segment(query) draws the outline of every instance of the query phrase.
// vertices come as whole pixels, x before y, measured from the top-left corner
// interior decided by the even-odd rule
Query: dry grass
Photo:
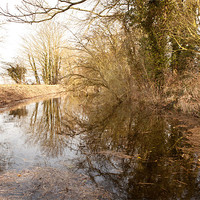
[[[23,100],[26,100],[38,97],[42,97],[47,96],[51,94],[56,94],[60,93],[65,92],[65,88],[59,85],[19,85],[15,84],[17,85],[0,85],[0,107],[2,107],[18,103]]]

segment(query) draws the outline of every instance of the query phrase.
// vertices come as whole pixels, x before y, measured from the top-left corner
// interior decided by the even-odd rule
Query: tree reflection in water
[[[177,127],[177,123],[173,119],[167,118],[143,106],[135,106],[128,102],[119,104],[111,102],[104,101],[100,98],[87,99],[86,101],[79,97],[66,96],[66,98],[49,100],[44,102],[42,108],[36,103],[34,112],[31,117],[31,126],[32,132],[29,138],[29,142],[39,143],[44,153],[52,158],[61,155],[66,148],[77,151],[80,156],[76,161],[76,170],[83,172],[90,176],[94,183],[98,185],[102,185],[114,194],[116,199],[189,199],[199,197],[199,174],[198,166],[195,159],[195,155],[190,155],[187,159],[183,156],[184,152],[180,148],[188,144],[184,137],[185,133]],[[79,141],[74,148],[73,139],[79,135]]]
[[[168,199],[179,198],[188,199],[199,196],[199,187],[197,182],[198,178],[198,167],[195,162],[195,155],[190,155],[190,159],[184,159],[181,147],[187,144],[184,138],[184,134],[180,129],[175,126],[178,124],[171,119],[167,119],[155,111],[151,111],[147,108],[141,106],[136,108],[130,107],[131,103],[127,102],[116,107],[110,110],[100,108],[96,109],[94,104],[86,105],[84,108],[91,111],[87,113],[87,127],[85,119],[84,126],[89,128],[82,135],[82,142],[79,149],[85,157],[79,160],[78,168],[84,170],[85,173],[89,174],[92,180],[97,184],[101,184],[111,191],[116,194],[116,199]]]
[[[23,117],[28,115],[28,110],[27,112],[26,106],[23,107],[15,110],[11,110],[10,112],[10,116],[11,115],[14,117],[18,117],[19,119]]]
[[[32,113],[30,125],[31,129],[31,133],[29,138],[28,141],[30,143],[39,143],[42,150],[40,150],[48,156],[55,157],[62,155],[63,151],[66,146],[66,144],[67,138],[62,135],[63,133],[68,132],[67,127],[62,125],[62,118],[61,109],[60,105],[61,101],[60,99],[50,99],[52,100],[47,100],[43,102],[43,105],[39,105],[37,102],[35,105],[35,109],[33,113]]]
[[[64,150],[68,148],[74,151],[79,151],[74,145],[74,136],[80,135],[91,129],[96,126],[95,123],[97,119],[89,116],[94,110],[88,113],[87,107],[78,101],[77,98],[70,98],[70,96],[67,96],[63,103],[60,98],[52,99],[44,101],[42,105],[39,103],[35,103],[35,108],[32,114],[30,124],[31,130],[27,142],[31,144],[40,144],[41,150],[44,153],[48,156],[55,157],[62,155]]]
[[[7,169],[10,164],[12,163],[12,152],[10,152],[9,144],[7,143],[5,143],[1,142],[0,145],[0,173],[6,169]]]

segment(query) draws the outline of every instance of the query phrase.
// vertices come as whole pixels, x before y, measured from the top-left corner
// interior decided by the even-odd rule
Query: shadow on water
[[[31,154],[35,156],[27,167],[43,165],[44,156],[51,164],[45,163],[45,167],[49,165],[73,171],[77,173],[83,173],[89,176],[93,184],[100,185],[113,194],[113,199],[197,199],[200,195],[200,180],[198,158],[194,153],[187,154],[182,150],[191,146],[186,138],[187,130],[180,127],[180,122],[151,110],[144,106],[135,106],[128,101],[120,104],[104,101],[95,97],[86,99],[70,96],[59,99],[52,99],[39,103],[33,104],[24,108],[12,111],[8,114],[4,114],[4,121],[20,124],[20,134],[24,126],[25,131],[20,138],[25,138],[21,144],[37,150],[31,150]],[[0,170],[6,170],[12,168],[9,159],[17,161],[12,154],[17,149],[12,149],[5,141],[1,140],[0,143]],[[24,149],[20,155],[26,157],[26,152]],[[15,117],[15,120],[9,118],[11,115]],[[8,142],[10,140],[4,136]]]

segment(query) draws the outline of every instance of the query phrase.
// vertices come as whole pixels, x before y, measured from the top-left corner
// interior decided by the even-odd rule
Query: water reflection
[[[149,112],[149,110],[143,109],[133,111],[128,104],[121,105],[109,119],[106,126],[102,126],[100,131],[95,130],[87,133],[83,140],[85,148],[84,151],[88,158],[81,161],[79,167],[88,172],[95,183],[104,185],[116,194],[116,198],[123,199],[171,199],[175,198],[188,199],[194,197],[194,193],[191,193],[192,188],[199,189],[196,182],[198,177],[198,168],[195,164],[192,155],[189,160],[182,157],[183,153],[180,147],[187,144],[183,137],[183,133],[169,120],[156,113]]]
[[[24,133],[25,141],[22,145],[37,147],[37,151],[32,151],[37,157],[37,163],[32,159],[33,165],[41,163],[45,156],[51,161],[57,163],[52,165],[62,167],[73,163],[73,170],[89,175],[94,184],[103,186],[114,194],[115,199],[194,199],[199,197],[200,185],[199,166],[197,163],[198,157],[194,154],[186,155],[182,147],[187,147],[190,145],[186,139],[187,129],[183,129],[178,126],[180,122],[171,118],[167,118],[155,111],[150,110],[143,105],[135,106],[130,102],[125,102],[120,104],[110,101],[103,101],[98,97],[87,100],[71,96],[61,98],[48,100],[25,108],[10,112],[9,115],[18,116],[17,123],[22,122],[20,126],[22,128],[25,120],[28,124]],[[4,143],[0,141],[0,149],[3,148],[0,155],[0,170],[6,170],[5,164],[9,166],[9,158],[11,155],[9,146],[5,148]]]
[[[56,157],[63,154],[64,149],[66,146],[68,137],[63,137],[63,135],[62,134],[68,131],[66,126],[63,125],[62,118],[61,108],[60,106],[61,100],[57,98],[58,99],[53,99],[44,101],[42,105],[38,105],[40,104],[38,103],[35,104],[35,108],[31,116],[30,122],[30,126],[31,130],[27,141],[30,144],[36,144],[40,146],[41,147],[41,151],[47,155],[47,156]]]
[[[10,115],[12,115],[14,117],[18,117],[20,119],[22,117],[27,116],[28,112],[26,108],[26,105],[25,107],[14,110],[12,110],[10,111]]]
[[[10,151],[9,144],[5,143],[0,143],[0,173],[5,170],[8,166],[9,165],[12,163],[12,155]]]

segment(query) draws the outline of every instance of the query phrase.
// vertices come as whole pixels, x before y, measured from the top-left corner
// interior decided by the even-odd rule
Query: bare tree
[[[115,96],[117,100],[121,101],[125,97],[129,91],[129,82],[130,70],[128,65],[124,42],[124,36],[123,31],[118,29],[119,23],[112,23],[104,22],[106,23],[96,26],[91,33],[90,31],[90,36],[83,38],[76,37],[77,41],[76,51],[79,56],[73,65],[69,66],[68,73],[65,77],[69,88],[72,86],[72,89],[78,89],[78,91],[85,91],[87,95],[98,93],[99,90],[104,91],[108,91]]]
[[[46,84],[56,84],[58,83],[58,79],[60,75],[61,63],[63,48],[60,47],[65,44],[64,37],[64,32],[62,28],[58,23],[52,22],[47,22],[41,25],[38,30],[27,38],[25,40],[24,49],[24,53],[27,59],[28,64],[34,74],[35,80],[37,84],[41,84],[41,80]]]

